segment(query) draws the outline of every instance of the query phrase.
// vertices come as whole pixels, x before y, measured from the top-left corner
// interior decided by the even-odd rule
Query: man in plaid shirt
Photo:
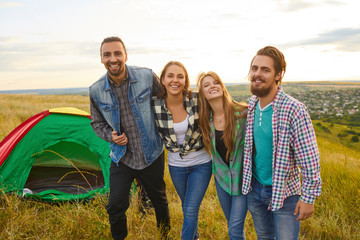
[[[274,47],[269,46],[259,50],[252,60],[249,75],[251,83],[251,91],[253,95],[249,102],[245,143],[243,184],[242,193],[247,194],[248,208],[252,215],[258,239],[299,239],[300,221],[310,217],[314,210],[314,202],[316,197],[320,195],[321,189],[319,154],[315,135],[311,120],[305,106],[300,102],[283,92],[280,86],[282,78],[286,70],[286,63],[283,54]],[[301,172],[302,185],[300,179]]]

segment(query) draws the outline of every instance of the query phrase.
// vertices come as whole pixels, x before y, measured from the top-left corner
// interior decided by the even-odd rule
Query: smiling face
[[[127,60],[127,55],[123,45],[119,41],[116,41],[112,42],[107,42],[102,45],[101,50],[101,61],[104,65],[108,72],[111,78],[116,81],[116,80],[120,80],[120,81],[125,78],[126,74],[126,68],[125,64]]]
[[[201,82],[201,90],[204,96],[207,101],[211,101],[212,100],[223,96],[223,90],[221,85],[220,82],[213,77],[209,75],[205,77],[204,77]]]
[[[268,96],[272,92],[276,91],[277,88],[276,81],[279,81],[281,78],[281,73],[276,74],[275,72],[274,63],[273,59],[267,56],[261,55],[257,55],[253,60],[250,71],[251,91],[252,93],[260,98]]]
[[[169,66],[168,66],[165,73],[163,79],[162,77],[161,82],[165,88],[168,95],[177,95],[182,94],[186,84],[186,74],[182,67],[174,64]]]

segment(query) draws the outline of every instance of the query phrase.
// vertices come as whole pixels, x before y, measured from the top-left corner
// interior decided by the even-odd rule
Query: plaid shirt
[[[244,152],[245,133],[246,123],[246,118],[236,118],[236,128],[234,140],[234,145],[233,150],[230,155],[229,162],[229,166],[225,163],[219,154],[216,150],[215,127],[211,118],[210,125],[211,149],[211,156],[213,163],[213,170],[214,176],[220,185],[228,194],[233,195],[241,195],[242,175],[241,171],[242,167]]]
[[[176,136],[174,130],[174,125],[171,112],[166,108],[165,98],[152,98],[152,104],[154,108],[155,116],[155,121],[158,128],[159,133],[162,139],[166,149],[171,152],[178,152],[181,158],[189,152],[192,151],[197,151],[203,148],[202,136],[201,131],[199,125],[198,102],[198,93],[193,92],[191,99],[184,95],[184,105],[185,109],[189,116],[188,120],[189,122],[188,127],[183,145],[178,146]]]
[[[280,87],[274,99],[272,107],[273,109],[272,123],[273,137],[273,146],[272,169],[273,173],[272,182],[272,200],[269,206],[269,210],[275,211],[281,208],[285,199],[290,196],[295,195],[301,195],[301,200],[310,204],[314,203],[316,196],[319,196],[321,192],[321,181],[320,174],[319,153],[312,123],[309,115],[304,105],[290,96],[284,93]],[[250,190],[252,175],[253,147],[253,131],[255,107],[258,99],[255,95],[250,99],[249,106],[245,142],[245,146],[243,186],[242,190],[243,194],[247,194]],[[300,171],[299,167],[301,168],[302,186],[300,180]]]

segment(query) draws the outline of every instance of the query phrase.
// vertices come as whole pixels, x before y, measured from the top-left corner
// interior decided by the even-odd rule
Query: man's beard
[[[126,68],[124,64],[123,66],[120,62],[119,64],[119,69],[114,71],[115,70],[113,70],[110,68],[108,68],[108,71],[111,76],[117,77],[121,75],[125,70]]]
[[[262,87],[263,88],[259,88],[253,87],[251,84],[251,89],[250,89],[252,94],[257,96],[258,97],[264,97],[268,95],[271,91],[272,87],[270,86],[266,88]]]
[[[113,76],[117,76],[115,77],[120,76],[121,73],[120,70],[116,71],[113,71],[109,70],[110,75]]]
[[[272,86],[271,85],[267,87],[263,87],[257,88],[259,87],[253,86],[251,83],[251,87],[250,89],[252,94],[258,97],[264,97],[268,95],[271,91],[272,90]],[[251,81],[252,82],[256,80],[255,76]],[[260,78],[260,80],[264,83],[265,81],[264,80]]]

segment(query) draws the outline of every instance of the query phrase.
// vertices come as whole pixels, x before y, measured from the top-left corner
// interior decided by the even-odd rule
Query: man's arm
[[[92,121],[91,119],[91,125],[94,131],[99,137],[108,142],[112,142],[112,134],[113,130],[111,126],[107,123],[101,114],[99,110],[97,105],[91,96],[90,97],[90,109]]]
[[[293,145],[294,153],[297,164],[301,167],[302,179],[302,194],[294,213],[295,215],[299,213],[297,220],[304,220],[310,217],[314,210],[314,206],[315,198],[320,195],[321,191],[320,164],[320,158],[314,130],[310,117],[306,109],[302,109],[294,118],[293,128],[294,132],[293,136],[294,138]]]
[[[163,92],[163,90],[160,84],[160,81],[157,75],[153,72],[153,78],[152,95],[154,96],[158,96],[159,98]]]

